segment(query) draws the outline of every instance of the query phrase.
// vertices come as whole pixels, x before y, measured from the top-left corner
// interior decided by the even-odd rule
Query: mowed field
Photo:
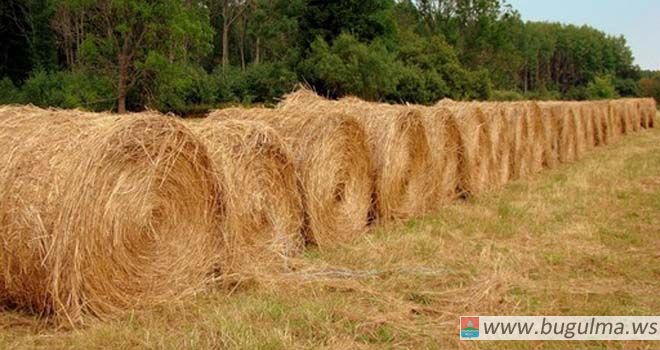
[[[309,348],[568,348],[654,348],[658,345],[648,342],[527,342],[467,343],[458,341],[458,316],[464,315],[654,315],[660,312],[660,132],[657,128],[640,132],[588,153],[583,160],[539,173],[530,179],[511,182],[504,189],[451,204],[433,215],[383,227],[347,246],[319,251],[311,249],[292,262],[297,272],[239,280],[218,281],[217,290],[154,309],[137,311],[118,320],[88,324],[76,330],[57,330],[35,317],[11,311],[0,312],[0,348],[251,348],[274,349]]]

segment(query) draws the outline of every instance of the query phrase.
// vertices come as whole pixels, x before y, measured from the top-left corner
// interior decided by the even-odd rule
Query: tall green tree
[[[208,12],[201,2],[195,1],[167,0],[99,0],[89,4],[85,10],[89,13],[86,37],[81,46],[81,61],[86,68],[113,78],[116,90],[117,110],[120,114],[126,112],[126,100],[132,88],[149,73],[149,67],[158,67],[164,63],[174,65],[210,51],[211,30],[209,25]]]

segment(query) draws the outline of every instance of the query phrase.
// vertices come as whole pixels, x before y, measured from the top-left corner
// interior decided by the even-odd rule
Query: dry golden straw
[[[493,186],[500,187],[506,184],[511,178],[512,147],[511,142],[511,135],[505,116],[504,103],[480,103],[479,105],[485,116],[487,127],[492,145],[490,160],[493,167],[493,171],[491,178]]]
[[[533,128],[530,124],[529,111],[528,107],[523,103],[510,103],[505,105],[504,112],[505,123],[507,124],[506,130],[508,130],[509,136],[511,153],[510,162],[510,173],[512,179],[517,179],[524,178],[532,173],[533,149],[533,145],[531,142],[531,132]]]
[[[269,109],[243,109],[234,108],[212,112],[210,117],[216,119],[238,118],[265,122],[283,136],[292,153],[304,206],[304,235],[308,242],[323,248],[335,246],[349,242],[366,232],[370,213],[373,188],[373,175],[365,133],[362,127],[355,119],[340,113],[315,114],[305,113],[293,113]]]
[[[461,150],[460,137],[457,125],[450,108],[442,107],[430,107],[426,108],[421,108],[423,115],[426,135],[429,146],[430,157],[429,172],[432,175],[430,189],[431,193],[429,197],[429,209],[433,210],[442,206],[455,199],[458,194],[457,190],[459,186],[459,154]]]
[[[189,123],[189,127],[204,141],[214,162],[215,173],[219,184],[223,185],[224,189],[227,214],[220,231],[225,236],[225,254],[222,260],[222,270],[230,272],[256,272],[286,270],[288,258],[300,251],[302,244],[303,207],[292,157],[286,144],[276,131],[265,123],[260,121],[228,119],[222,120],[208,118],[203,120]]]
[[[170,118],[146,114],[117,117],[45,110],[29,107],[0,107],[0,224],[2,276],[0,280],[0,296],[5,302],[38,314],[51,315],[58,324],[80,324],[88,314],[105,319],[130,309],[172,301],[201,290],[214,268],[221,242],[215,230],[217,220],[222,218],[221,197],[211,170],[212,164],[202,143],[183,126]]]
[[[375,205],[379,220],[384,221],[402,219],[422,214],[429,209],[431,176],[428,171],[430,156],[422,114],[418,109],[402,106],[368,103],[355,98],[346,98],[338,102],[326,100],[305,89],[301,89],[286,97],[278,108],[283,111],[321,115],[337,111],[353,117],[358,120],[365,130],[375,173]]]
[[[454,116],[459,133],[461,148],[459,171],[460,185],[461,193],[465,196],[469,196],[492,189],[493,185],[492,178],[495,173],[493,161],[493,145],[488,120],[477,103],[472,104],[463,104],[454,106]]]

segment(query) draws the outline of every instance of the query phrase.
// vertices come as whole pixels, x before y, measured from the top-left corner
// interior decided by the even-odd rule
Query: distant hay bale
[[[429,171],[432,176],[432,184],[428,187],[432,193],[429,197],[430,202],[429,209],[436,209],[453,200],[457,197],[457,189],[459,185],[459,181],[458,174],[460,145],[459,132],[455,121],[449,108],[441,107],[431,107],[421,109],[424,116],[424,124],[429,147],[430,158]]]
[[[571,118],[573,118],[575,127],[575,160],[579,160],[583,158],[587,150],[587,140],[586,123],[581,108],[581,102],[566,102],[570,111]]]
[[[631,121],[631,128],[633,132],[637,132],[641,130],[642,126],[642,116],[641,107],[638,99],[630,99],[627,101],[627,105]]]
[[[631,121],[632,121],[629,115],[629,111],[624,101],[622,100],[611,100],[610,103],[611,110],[610,112],[613,119],[614,131],[615,138],[618,138],[618,136],[627,134],[632,131]]]
[[[595,106],[595,113],[599,121],[601,126],[602,144],[607,145],[613,142],[613,137],[614,128],[610,114],[609,101],[598,101],[594,102]]]
[[[428,171],[430,156],[422,114],[418,109],[401,105],[397,106],[384,104],[369,103],[355,98],[345,98],[340,101],[331,101],[318,97],[313,101],[311,97],[300,103],[298,99],[287,98],[279,104],[279,110],[290,112],[302,112],[315,115],[321,115],[333,112],[339,112],[349,115],[359,121],[366,133],[375,175],[375,206],[379,221],[385,221],[403,219],[423,214],[429,210],[430,195],[429,186],[432,179]],[[310,93],[299,92],[306,95]]]
[[[493,173],[491,177],[492,181],[494,187],[500,187],[506,184],[511,177],[511,159],[512,155],[511,134],[508,129],[509,125],[506,123],[505,116],[504,103],[481,103],[480,106],[486,118],[492,146],[491,158]]]
[[[116,117],[93,115],[76,111],[56,111],[25,107],[0,107],[0,196],[0,259],[3,269],[0,281],[0,299],[21,309],[52,316],[56,323],[75,325],[82,323],[86,314],[106,319],[131,309],[169,302],[199,291],[208,282],[216,263],[221,241],[215,230],[218,220],[222,220],[222,197],[211,173],[212,163],[203,144],[186,128],[171,118],[147,114]]]
[[[555,168],[559,162],[559,155],[558,151],[559,149],[558,142],[559,140],[558,131],[552,117],[552,108],[547,103],[540,102],[535,103],[538,109],[537,111],[540,115],[542,140],[543,144],[543,152],[542,163],[545,168]]]
[[[427,139],[422,115],[419,110],[410,108],[395,110],[385,106],[372,105],[365,103],[351,103],[343,102],[345,109],[341,110],[355,116],[365,128],[375,170],[375,203],[379,219],[384,221],[404,219],[421,215],[429,210],[429,188],[431,181],[428,169],[430,160],[429,145]]]
[[[210,117],[216,119],[239,118],[265,122],[281,134],[293,154],[294,163],[300,185],[305,215],[303,233],[307,241],[322,248],[332,247],[350,242],[366,232],[371,208],[373,188],[373,174],[365,132],[361,125],[353,118],[343,114],[330,112],[326,114],[297,113],[262,108],[248,109],[233,108],[211,112]]]
[[[222,270],[234,272],[285,270],[288,258],[299,252],[302,247],[303,206],[292,157],[286,144],[276,131],[265,123],[260,121],[228,119],[222,120],[208,118],[201,121],[192,123],[188,125],[205,143],[214,162],[216,176],[225,189],[226,215],[221,232],[225,238],[225,253],[222,260]]]
[[[511,174],[511,179],[517,179],[524,178],[531,174],[532,162],[532,155],[533,146],[531,142],[531,137],[530,132],[532,129],[530,125],[529,112],[527,107],[522,103],[506,103],[504,115],[508,127],[510,144],[512,155],[510,160]]]
[[[645,128],[654,128],[654,122],[657,110],[655,99],[651,98],[645,98],[640,101],[642,117],[642,126]]]
[[[587,112],[590,119],[592,130],[593,139],[592,140],[594,147],[604,145],[606,144],[605,137],[605,131],[603,128],[601,113],[599,105],[597,101],[593,101],[588,103]]]
[[[551,116],[557,135],[557,150],[558,158],[561,163],[568,163],[576,161],[576,134],[577,130],[576,125],[576,118],[573,117],[571,109],[567,104],[560,102],[547,102],[551,112]]]
[[[585,149],[588,151],[593,149],[596,145],[596,125],[594,121],[594,113],[592,107],[592,102],[580,102],[578,108],[578,112],[582,121],[585,145]]]
[[[528,141],[530,144],[530,172],[533,174],[537,173],[543,170],[544,162],[544,154],[547,148],[541,110],[537,103],[529,101],[524,103],[527,110],[528,128],[529,128],[528,137]]]
[[[492,179],[495,172],[492,160],[493,146],[487,118],[479,106],[474,103],[456,105],[453,108],[454,116],[459,134],[462,152],[459,165],[459,191],[464,196],[471,196],[491,189],[493,185]]]

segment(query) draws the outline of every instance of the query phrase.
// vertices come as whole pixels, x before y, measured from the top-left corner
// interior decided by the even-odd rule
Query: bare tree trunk
[[[260,62],[260,41],[261,41],[260,37],[258,37],[256,38],[255,51],[255,57],[254,62],[255,64],[259,64]]]
[[[245,54],[245,30],[244,26],[244,22],[241,27],[239,35],[240,39],[239,49],[240,53],[241,61],[241,67],[243,71],[244,71],[246,67]]]
[[[125,54],[120,54],[119,59],[119,77],[117,91],[118,96],[117,103],[117,111],[120,115],[126,113],[126,101],[128,85],[128,59]]]
[[[224,20],[225,24],[223,24],[222,43],[222,64],[223,70],[229,63],[229,34],[230,26],[227,20]]]

